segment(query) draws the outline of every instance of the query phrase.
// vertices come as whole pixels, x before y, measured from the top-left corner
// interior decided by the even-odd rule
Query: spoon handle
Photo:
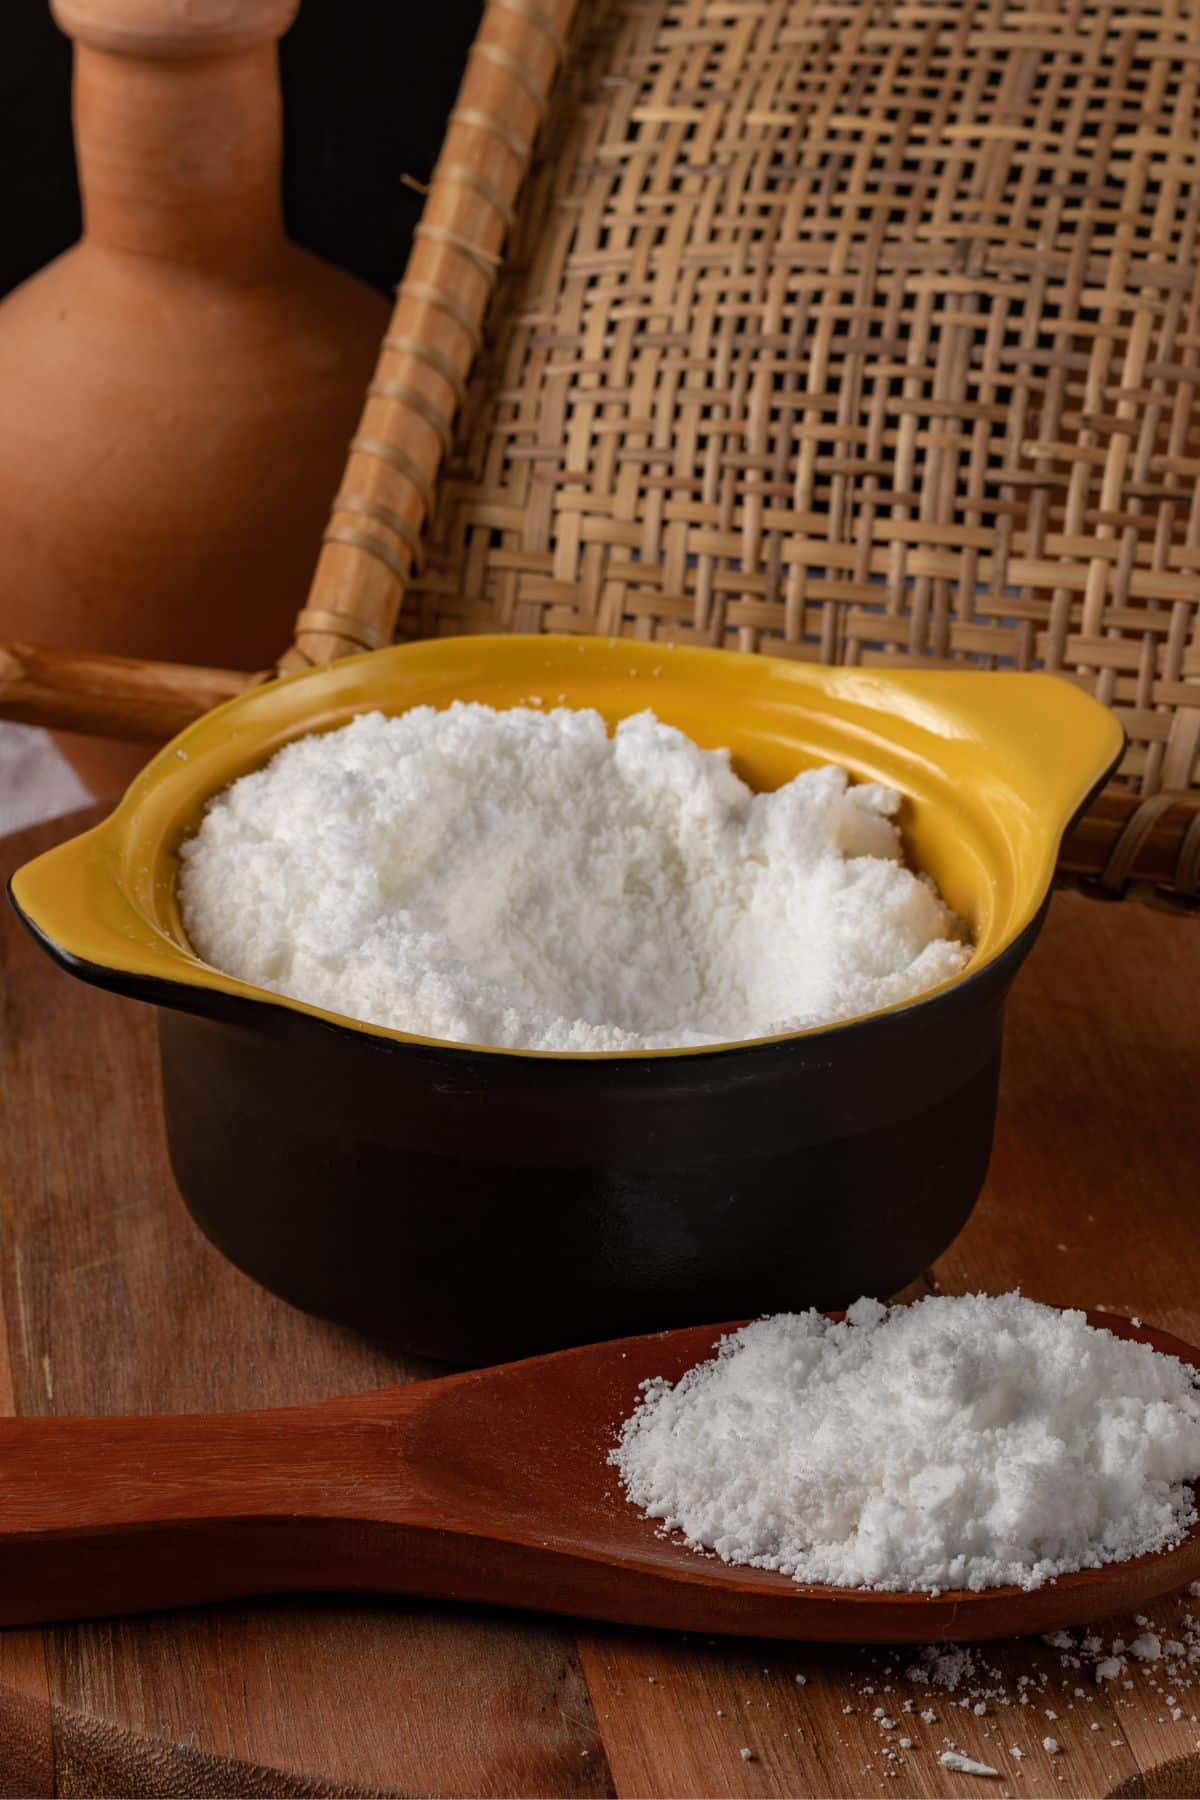
[[[0,1625],[127,1612],[298,1588],[406,1588],[405,1528],[419,1536],[440,1511],[434,1495],[405,1459],[407,1427],[422,1401],[416,1386],[304,1407],[228,1415],[0,1420]]]

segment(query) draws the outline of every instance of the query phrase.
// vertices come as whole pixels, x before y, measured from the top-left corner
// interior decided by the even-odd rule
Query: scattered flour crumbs
[[[333,1011],[426,1036],[520,1048],[598,1052],[698,1045],[815,1026],[909,999],[962,969],[971,951],[931,883],[903,867],[895,792],[871,783],[851,787],[838,767],[808,770],[774,793],[755,795],[731,770],[728,751],[706,751],[647,712],[621,722],[612,738],[596,711],[511,709],[456,703],[442,711],[422,706],[394,719],[367,713],[343,729],[295,742],[217,798],[183,852],[180,905],[197,952],[224,971]]]
[[[877,1792],[928,1793],[930,1774],[921,1764],[931,1759],[967,1780],[959,1791],[967,1794],[981,1778],[998,1800],[1054,1793],[1077,1757],[1071,1791],[1111,1791],[1123,1778],[1138,1775],[1138,1763],[1124,1731],[1156,1727],[1155,1756],[1186,1756],[1200,1749],[1200,1616],[1188,1606],[1200,1597],[1200,1580],[1186,1592],[1158,1602],[1155,1619],[1139,1613],[1118,1636],[1054,1631],[1037,1644],[969,1646],[928,1645],[918,1650],[842,1649],[836,1659],[812,1663],[808,1673],[796,1667],[801,1651],[773,1644],[759,1681],[745,1665],[707,1664],[704,1681],[724,1704],[714,1708],[721,1749],[766,1766],[784,1791],[833,1745],[845,1767],[854,1752],[864,1755],[859,1777],[874,1780]],[[666,1650],[647,1680],[671,1706],[674,1654]]]
[[[722,1339],[716,1358],[692,1369],[675,1385],[650,1381],[611,1455],[630,1500],[693,1546],[732,1562],[779,1570],[799,1580],[892,1590],[981,1589],[1011,1583],[1031,1590],[1067,1571],[1123,1560],[1177,1543],[1197,1516],[1190,1483],[1200,1476],[1200,1388],[1192,1371],[1177,1360],[1089,1325],[1081,1312],[1061,1311],[1012,1295],[937,1297],[890,1309],[864,1298],[836,1325],[815,1312],[766,1317]]]

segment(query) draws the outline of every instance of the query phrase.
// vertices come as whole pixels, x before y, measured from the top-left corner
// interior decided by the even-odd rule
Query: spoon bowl
[[[1042,1632],[1137,1608],[1200,1575],[1200,1524],[1171,1550],[1064,1576],[1032,1592],[1010,1587],[930,1595],[803,1585],[774,1572],[731,1566],[691,1551],[626,1502],[607,1455],[646,1378],[675,1379],[710,1354],[727,1327],[708,1326],[621,1340],[327,1402],[253,1414],[0,1421],[0,1625],[125,1613],[293,1590],[392,1593],[539,1609],[640,1626],[777,1638],[887,1643],[964,1640]],[[1097,1313],[1090,1322],[1200,1367],[1200,1351],[1159,1331]]]

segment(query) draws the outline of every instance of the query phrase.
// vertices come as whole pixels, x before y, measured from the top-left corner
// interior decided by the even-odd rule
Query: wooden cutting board
[[[0,1795],[877,1795],[1192,1793],[1200,1792],[1200,1677],[1177,1722],[1140,1671],[1132,1693],[1091,1695],[1049,1727],[1038,1710],[1002,1721],[956,1713],[948,1724],[960,1745],[1003,1769],[1000,1780],[981,1781],[940,1768],[936,1732],[888,1769],[866,1684],[890,1680],[876,1653],[695,1640],[419,1603],[291,1600],[0,1635]],[[159,1124],[153,1019],[149,1010],[83,987],[54,970],[6,911],[0,923],[0,1407],[26,1414],[235,1408],[330,1396],[432,1370],[288,1309],[227,1266],[193,1228],[172,1190]],[[1061,895],[1011,1004],[1004,1092],[993,1172],[976,1218],[929,1276],[947,1291],[1019,1285],[1037,1299],[1136,1313],[1200,1342],[1200,926],[1164,913]],[[1018,1674],[1060,1668],[1046,1646],[1012,1645],[990,1655],[1014,1690]],[[88,821],[79,817],[0,844],[5,871]],[[1181,1610],[1174,1600],[1158,1609],[1165,1631]],[[1050,1730],[1065,1744],[1059,1757],[1040,1748]]]

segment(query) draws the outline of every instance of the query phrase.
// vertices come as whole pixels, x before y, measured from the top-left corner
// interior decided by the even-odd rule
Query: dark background
[[[280,45],[285,128],[284,202],[289,231],[301,244],[386,290],[399,279],[421,203],[419,195],[402,184],[402,175],[428,180],[481,8],[481,0],[304,0],[297,23]],[[80,221],[70,124],[70,46],[49,17],[48,0],[4,0],[0,40],[0,295],[77,239]]]

